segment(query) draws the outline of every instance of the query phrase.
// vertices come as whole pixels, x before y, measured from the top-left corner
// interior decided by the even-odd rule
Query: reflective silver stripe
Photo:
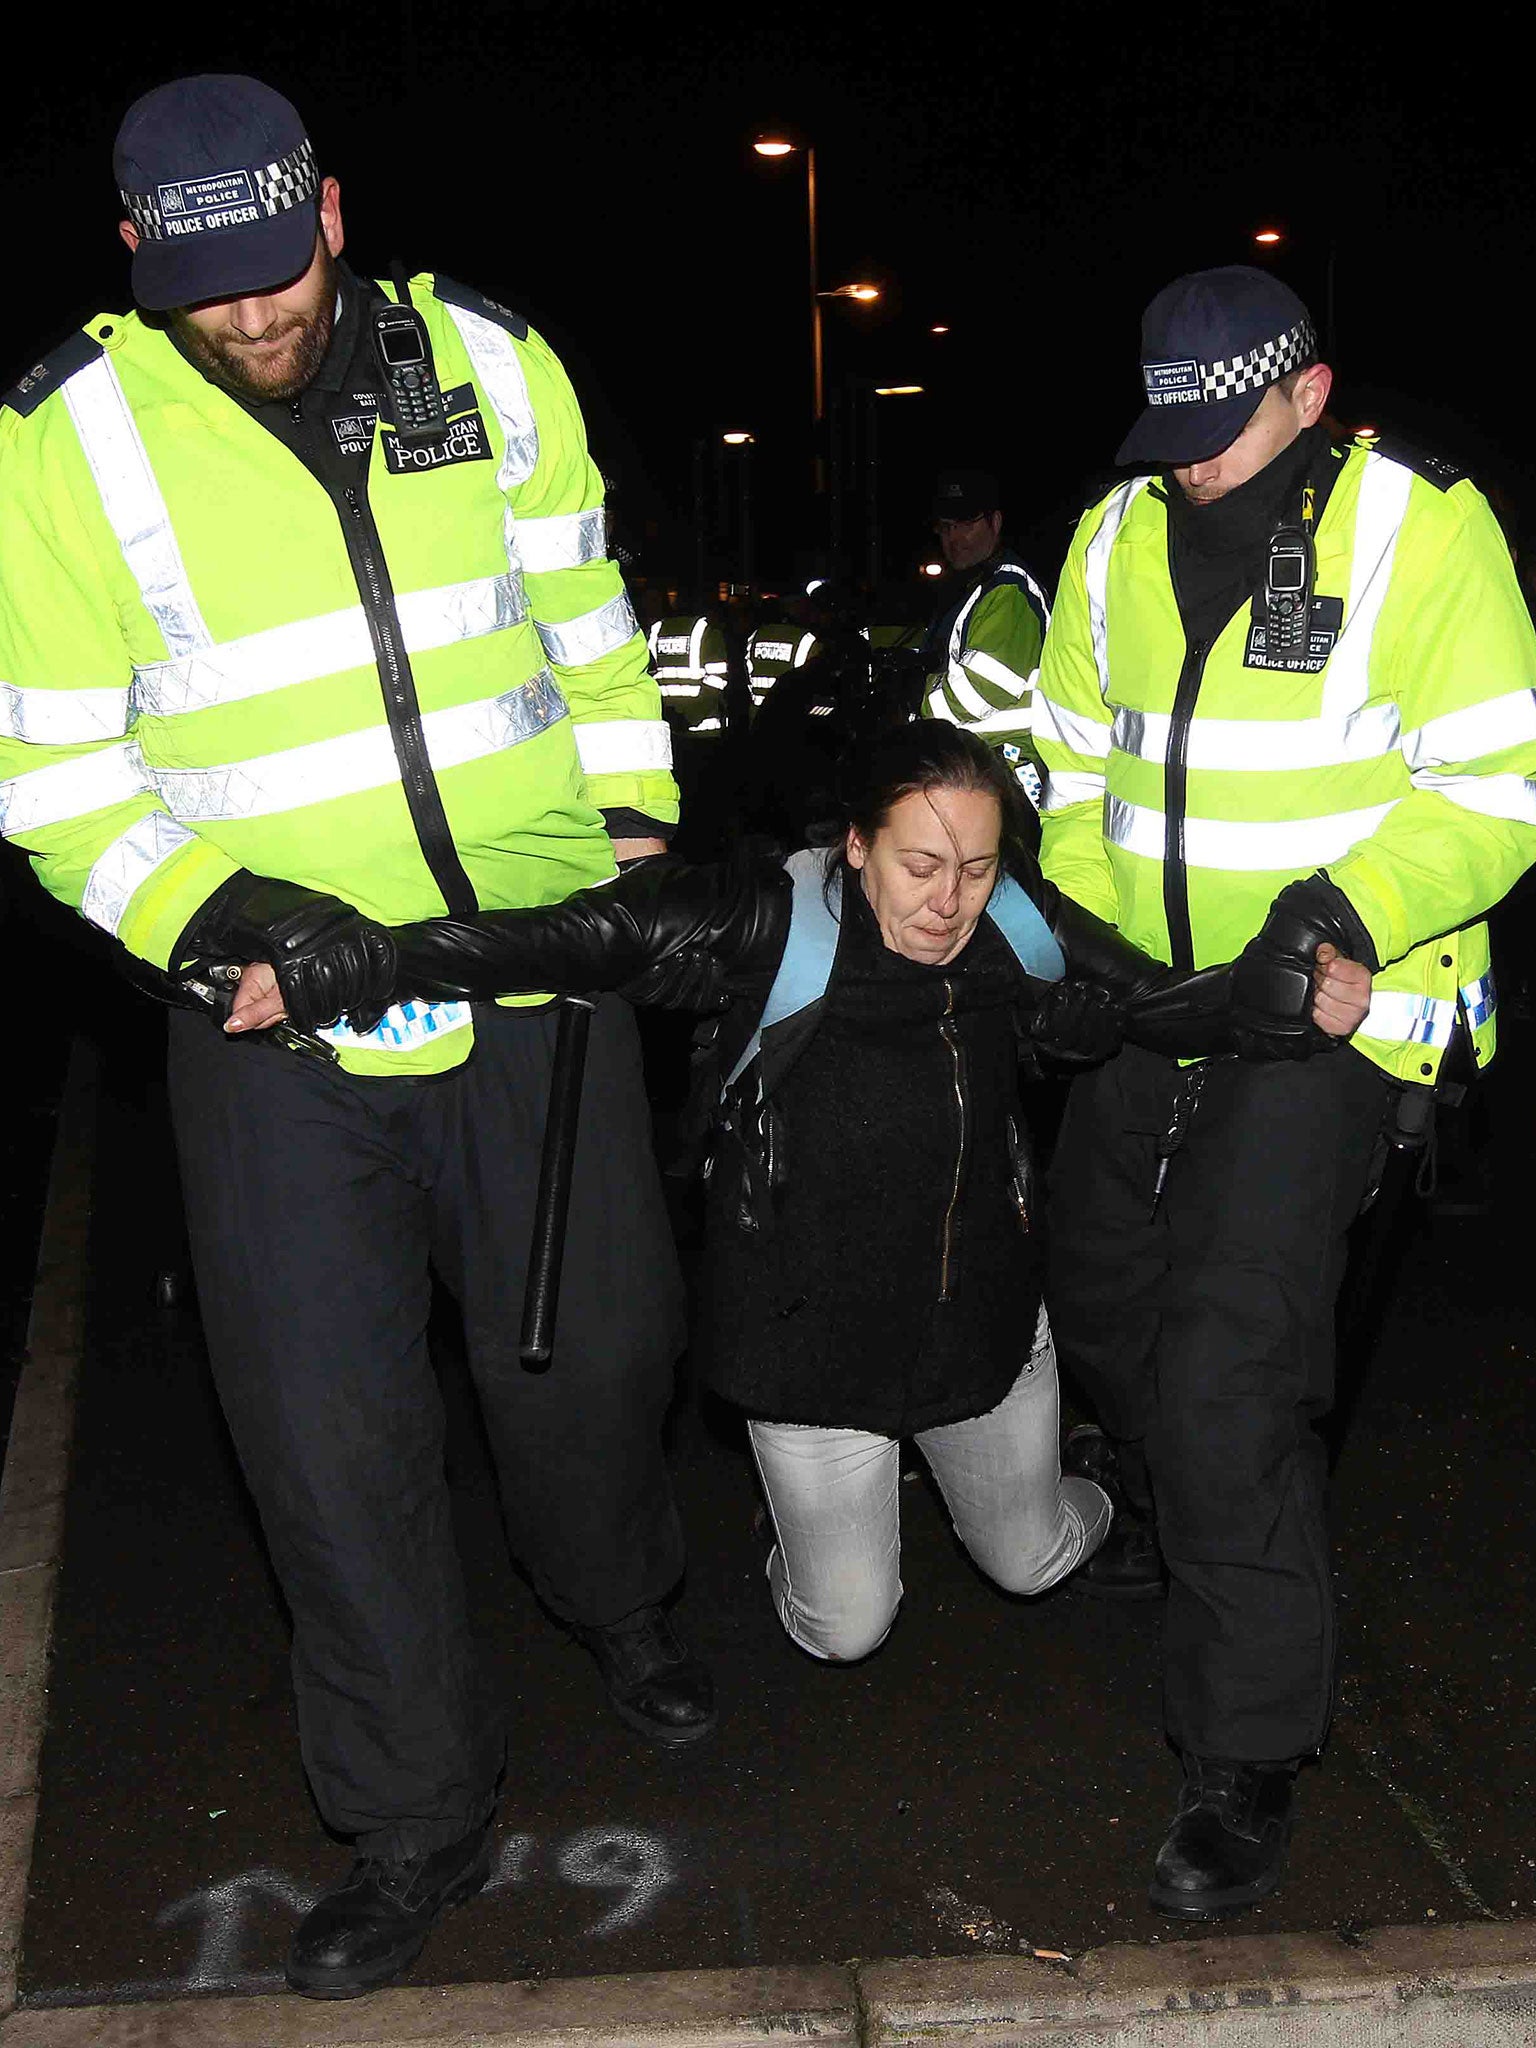
[[[1102,803],[1105,792],[1104,776],[1087,771],[1061,770],[1047,769],[1045,811],[1054,811],[1085,802]]]
[[[137,745],[130,740],[81,757],[48,765],[0,783],[0,833],[17,834],[62,823],[149,793],[151,787]]]
[[[68,745],[125,737],[129,724],[129,692],[125,687],[72,690],[24,687],[0,682],[0,736],[40,745]]]
[[[1101,694],[1107,701],[1110,685],[1107,650],[1106,597],[1110,553],[1124,517],[1138,493],[1150,483],[1151,477],[1144,476],[1130,479],[1108,500],[1100,526],[1085,550],[1084,573],[1091,642]]]
[[[1192,868],[1246,871],[1297,871],[1338,859],[1372,832],[1395,806],[1391,802],[1358,810],[1290,820],[1257,822],[1186,818],[1184,829],[1186,864]],[[1105,808],[1105,836],[1113,844],[1133,854],[1161,862],[1165,854],[1165,813],[1110,795]]]
[[[659,685],[660,695],[665,699],[696,699],[702,694],[703,684],[696,682],[682,682],[662,681]]]
[[[1526,687],[1431,719],[1404,735],[1401,747],[1411,770],[1475,760],[1536,739],[1536,691]]]
[[[595,661],[623,647],[639,631],[628,595],[621,593],[597,608],[566,621],[555,623],[535,619],[536,628],[548,659],[556,665],[574,667]]]
[[[989,709],[985,715],[968,722],[968,729],[980,736],[992,733],[1025,734],[1032,730],[1031,708],[1023,703]]]
[[[1375,628],[1388,591],[1397,540],[1407,508],[1413,477],[1410,469],[1369,452],[1361,472],[1353,534],[1350,587],[1342,627],[1325,671],[1322,705],[1323,719],[1342,719],[1366,706],[1370,687],[1369,662]]]
[[[1379,701],[1347,716],[1289,720],[1225,720],[1196,716],[1188,728],[1187,759],[1190,769],[1214,771],[1272,771],[1297,770],[1362,761],[1392,753],[1398,742],[1399,709],[1392,701]],[[1157,763],[1166,762],[1171,720],[1169,714],[1119,709],[1112,728],[1112,745],[1122,753]]]
[[[280,813],[399,782],[399,766],[388,727],[381,724],[361,731],[217,767],[198,769],[150,768],[154,785],[173,816],[185,820],[239,819]],[[433,769],[443,771],[502,751],[533,737],[569,714],[565,700],[549,671],[544,671],[498,697],[425,713],[420,722]]]
[[[957,724],[963,724],[962,718],[953,709],[941,685],[934,688],[927,699],[926,708],[926,715],[933,719],[938,719]]]
[[[447,309],[467,351],[476,377],[490,399],[504,432],[505,450],[496,476],[499,487],[508,494],[531,475],[538,460],[539,444],[537,425],[522,365],[510,335],[500,326],[465,308],[449,305]],[[507,532],[509,563],[517,564],[515,529],[509,510]]]
[[[1367,1016],[1358,1028],[1360,1035],[1391,1043],[1414,1043],[1443,1048],[1449,1042],[1455,1022],[1456,1006],[1454,1000],[1414,995],[1407,992],[1384,990],[1374,993]]]
[[[142,665],[136,672],[133,701],[138,712],[166,718],[247,699],[356,668],[374,666],[375,656],[364,609],[360,605],[266,629],[177,660]],[[395,606],[408,653],[419,653],[513,627],[528,616],[519,573],[508,573],[396,595]]]
[[[1513,773],[1490,775],[1447,775],[1428,770],[1416,771],[1412,777],[1415,789],[1440,794],[1463,809],[1483,816],[1536,825],[1536,782]]]
[[[110,524],[146,606],[158,624],[172,658],[203,651],[213,643],[190,586],[162,492],[110,357],[100,356],[64,382],[63,395]]]
[[[1033,699],[1034,730],[1041,739],[1053,740],[1069,751],[1079,755],[1107,758],[1110,748],[1112,727],[1101,720],[1074,711],[1048,698],[1037,690]]]
[[[959,656],[960,664],[985,680],[994,683],[1017,698],[1031,689],[1038,674],[1038,668],[1024,677],[1013,671],[1000,659],[981,650],[966,648]]]
[[[115,936],[130,900],[150,875],[181,852],[197,836],[164,812],[156,811],[134,823],[96,858],[87,879],[81,906],[85,918]]]
[[[606,523],[602,506],[572,513],[516,519],[513,534],[519,559],[526,574],[552,573],[581,566],[606,557]]]
[[[972,613],[984,595],[991,594],[985,578],[970,595],[961,608],[951,629],[948,651],[950,665],[962,660],[972,661],[972,657],[961,652],[964,642],[964,629]],[[1043,591],[1025,566],[1015,561],[1007,560],[995,564],[987,571],[988,578],[1002,573],[1021,578],[1039,604],[1046,626],[1050,618],[1050,607]]]
[[[814,632],[807,631],[802,637],[794,653],[793,666],[797,668],[805,663],[816,644],[816,636]]]
[[[958,712],[966,714],[964,719],[956,715],[955,723],[966,723],[973,719],[983,717],[993,708],[975,687],[957,662],[951,662],[944,682]]]
[[[664,721],[618,720],[577,723],[574,730],[583,773],[587,776],[665,771],[672,766],[671,733]]]
[[[718,718],[710,717],[700,721],[693,729],[695,734],[718,731],[722,729],[722,721]]]

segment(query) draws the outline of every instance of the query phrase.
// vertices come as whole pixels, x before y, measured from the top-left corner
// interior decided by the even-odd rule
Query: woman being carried
[[[785,1631],[812,1655],[841,1662],[871,1653],[889,1632],[899,1603],[899,1443],[915,1438],[973,1560],[1009,1592],[1042,1593],[1091,1556],[1110,1526],[1110,1500],[1092,1481],[1059,1472],[1056,1363],[1043,1307],[1036,1194],[1019,1099],[1020,1050],[1078,1062],[1109,1057],[1125,1035],[1164,1053],[1203,1058],[1237,1052],[1228,968],[1181,974],[1148,958],[1043,880],[1029,847],[1029,813],[1012,775],[976,736],[937,721],[890,732],[853,765],[844,833],[830,850],[696,869],[660,856],[556,906],[371,931],[353,965],[279,970],[289,1018],[305,1029],[400,998],[481,998],[523,990],[618,990],[636,1001],[724,1011],[699,1059],[715,1107],[698,1352],[705,1382],[744,1410],[776,1538],[767,1573]],[[1310,1010],[1321,1044],[1342,1039],[1366,1014],[1369,973],[1324,948]],[[254,985],[244,1014],[266,1020]]]

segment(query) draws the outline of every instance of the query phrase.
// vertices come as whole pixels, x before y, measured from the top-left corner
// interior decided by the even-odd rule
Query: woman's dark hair
[[[996,797],[1001,811],[1001,864],[1014,873],[1032,870],[1039,841],[1039,820],[1006,761],[975,734],[945,721],[924,718],[886,731],[855,749],[841,766],[836,844],[840,847],[849,826],[868,844],[887,821],[893,808],[911,794],[939,789],[985,792]]]

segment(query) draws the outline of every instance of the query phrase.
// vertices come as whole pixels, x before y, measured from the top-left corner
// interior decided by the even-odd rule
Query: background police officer
[[[1493,1051],[1493,996],[1483,915],[1536,857],[1536,645],[1503,539],[1484,498],[1451,466],[1373,442],[1335,449],[1321,423],[1330,385],[1304,306],[1266,273],[1233,267],[1180,279],[1152,301],[1142,329],[1146,411],[1119,453],[1142,470],[1085,514],[1068,555],[1042,665],[1035,730],[1048,776],[1042,861],[1052,880],[1158,957],[1187,968],[1238,957],[1233,982],[1253,1058],[1188,1070],[1133,1049],[1075,1085],[1056,1153],[1050,1310],[1058,1341],[1120,1449],[1121,1536],[1105,1570],[1106,1590],[1155,1591],[1151,1514],[1168,1568],[1165,1713],[1186,1774],[1176,1823],[1158,1857],[1150,1896],[1167,1912],[1210,1916],[1261,1898],[1278,1880],[1290,1830],[1295,1766],[1324,1740],[1332,1698],[1334,1625],[1323,1513],[1324,1452],[1313,1426],[1332,1400],[1334,1308],[1346,1240],[1393,1097],[1432,1089],[1444,1060],[1486,1061]],[[1350,960],[1376,970],[1370,1011],[1344,1049],[1305,1021],[1314,978],[1327,990]],[[1068,1466],[1105,1475],[1107,1445],[1093,1430],[1068,1439]]]
[[[1039,801],[1040,781],[1032,735],[1034,687],[1050,612],[1045,593],[1005,535],[998,480],[981,469],[956,469],[942,473],[936,483],[932,513],[943,556],[956,581],[929,627],[922,647],[929,675],[925,714],[969,727],[1003,753],[1034,803]]]
[[[564,370],[522,319],[441,276],[383,290],[343,268],[340,198],[289,103],[252,79],[202,76],[159,88],[129,110],[115,148],[139,314],[95,320],[11,392],[0,420],[0,823],[29,853],[48,887],[156,970],[241,961],[251,979],[358,944],[361,912],[386,921],[551,901],[614,872],[615,856],[659,848],[678,815],[661,708],[618,571],[605,557],[601,486]],[[443,1470],[443,1413],[426,1346],[430,1260],[459,1298],[512,1538],[541,1595],[593,1652],[620,1715],[662,1742],[695,1740],[714,1722],[708,1673],[680,1647],[660,1606],[682,1571],[681,1538],[658,1437],[681,1327],[681,1300],[628,1008],[604,1005],[592,1027],[556,1359],[547,1377],[519,1370],[516,1337],[555,1027],[550,1008],[416,1003],[342,1021],[313,1058],[179,1010],[171,1015],[171,1090],[202,1308],[218,1388],[290,1607],[303,1760],[324,1821],[360,1851],[350,1878],[306,1916],[289,1951],[289,1982],[310,1995],[346,1997],[388,1980],[414,1957],[438,1913],[484,1884],[504,1733],[473,1652]],[[441,432],[409,434],[436,381]],[[407,288],[420,326],[398,320]]]

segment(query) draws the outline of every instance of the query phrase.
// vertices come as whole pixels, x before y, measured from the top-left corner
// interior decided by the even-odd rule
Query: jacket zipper
[[[378,531],[364,491],[347,484],[342,493],[348,516],[343,519],[343,530],[370,631],[391,734],[406,800],[424,857],[451,915],[472,916],[479,907],[476,893],[457,850],[427,749],[413,674],[401,635],[394,597]]]
[[[1185,835],[1187,811],[1188,748],[1189,734],[1209,649],[1205,642],[1188,642],[1171,713],[1165,768],[1165,839],[1162,892],[1173,967],[1192,970],[1194,963],[1188,884]]]
[[[953,1086],[958,1110],[958,1142],[953,1182],[941,1232],[940,1303],[951,1300],[951,1276],[955,1214],[962,1185],[968,1138],[968,1123],[965,1084],[965,1062],[953,1015],[953,984],[947,980],[944,985],[946,1002],[945,1014],[940,1023],[940,1032],[950,1051],[953,1065]]]
[[[382,543],[364,490],[350,483],[338,489],[320,477],[336,509],[368,627],[402,787],[421,851],[450,914],[470,917],[479,907],[476,893],[458,853],[427,749],[413,674],[404,644]],[[303,425],[301,399],[291,402],[294,425]]]

